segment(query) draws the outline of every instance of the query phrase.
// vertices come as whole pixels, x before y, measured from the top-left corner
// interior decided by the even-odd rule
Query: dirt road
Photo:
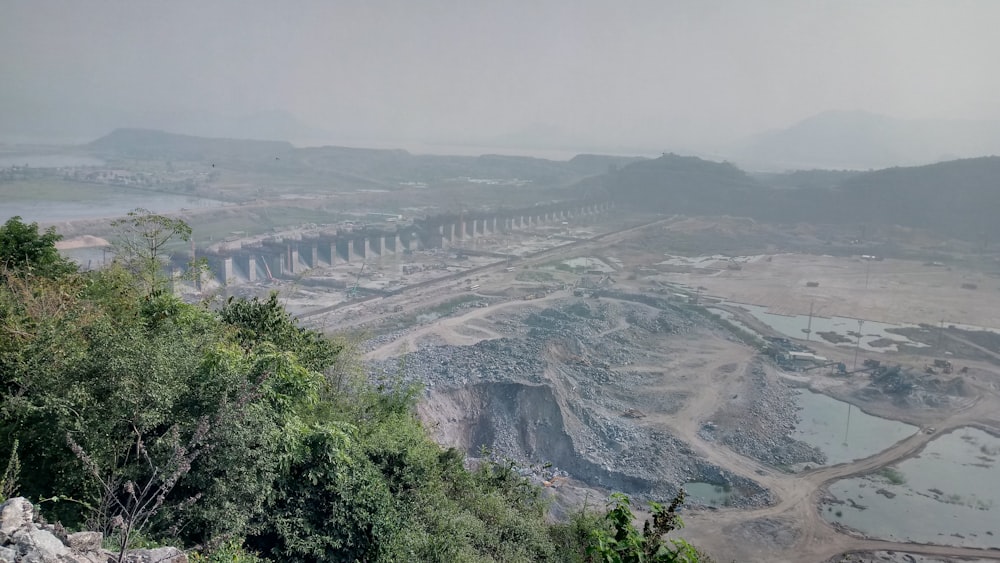
[[[661,354],[651,353],[648,361],[628,367],[636,372],[663,373],[662,389],[684,391],[684,405],[676,412],[648,412],[640,424],[661,427],[689,445],[694,452],[708,462],[759,483],[773,492],[775,504],[757,509],[690,510],[684,515],[687,526],[682,535],[721,561],[824,562],[842,553],[858,551],[899,551],[930,556],[1000,560],[1000,550],[992,550],[888,541],[855,536],[827,522],[817,508],[826,486],[835,481],[872,472],[918,454],[933,438],[970,424],[1000,433],[996,412],[1000,412],[1000,394],[985,385],[974,385],[979,398],[962,402],[955,409],[927,410],[914,417],[922,427],[936,426],[936,433],[918,432],[869,458],[794,474],[784,473],[700,436],[700,427],[719,412],[756,358],[753,349],[698,332],[672,342]],[[368,359],[385,359],[419,346],[422,339],[431,338],[460,346],[502,336],[484,321],[508,308],[540,305],[569,296],[565,290],[531,302],[514,301],[478,309],[418,327],[366,354]],[[464,282],[453,280],[427,286],[385,299],[390,305],[402,304],[408,313],[452,297]],[[521,264],[529,264],[596,251],[628,239],[648,225],[644,225],[598,240],[552,249]],[[480,272],[481,292],[488,293],[513,284],[513,274],[504,271],[504,263]],[[553,377],[553,385],[562,400],[572,400],[575,389],[561,384],[558,377]],[[351,321],[358,325],[378,319],[378,314],[371,311]],[[766,368],[767,376],[772,381],[781,376],[774,367]],[[603,332],[606,337],[625,327],[622,323]],[[830,345],[831,356],[851,353]],[[824,380],[818,387],[828,392],[833,384]],[[801,384],[818,377],[799,378]]]
[[[674,428],[683,434],[684,439],[710,460],[734,472],[754,479],[770,489],[779,500],[774,505],[756,510],[727,510],[690,512],[686,517],[687,527],[685,536],[722,560],[783,562],[824,561],[840,553],[851,551],[888,550],[952,557],[975,557],[1000,560],[1000,550],[991,550],[897,542],[865,538],[846,534],[829,523],[819,514],[817,507],[825,486],[837,480],[870,473],[918,454],[930,441],[945,433],[971,425],[984,427],[983,423],[1000,405],[997,395],[989,395],[982,398],[967,409],[945,416],[936,422],[937,432],[930,434],[919,432],[870,457],[856,461],[794,474],[780,473],[714,444],[704,442],[690,424],[679,424]],[[784,523],[786,535],[794,535],[794,540],[782,545],[771,542],[747,542],[745,530],[759,528],[763,536],[772,531],[766,526],[754,526],[760,523]],[[693,421],[712,414],[713,401],[720,393],[707,390],[708,400],[694,400],[684,417]],[[999,427],[985,427],[994,432],[1000,431]]]
[[[438,281],[432,280],[414,288],[403,288],[394,295],[383,297],[370,297],[360,301],[348,302],[300,314],[299,319],[308,319],[312,325],[339,332],[351,330],[385,318],[386,314],[378,311],[390,310],[403,315],[429,307],[452,298],[465,291],[468,277],[476,276],[482,279],[478,282],[483,293],[502,290],[514,284],[515,273],[507,272],[508,261],[499,261],[459,275]],[[650,221],[593,237],[589,240],[577,241],[538,252],[518,262],[517,266],[523,268],[565,257],[587,254],[616,244],[635,236],[645,229],[668,223],[674,219],[668,218]],[[345,318],[345,312],[360,312],[353,318]]]

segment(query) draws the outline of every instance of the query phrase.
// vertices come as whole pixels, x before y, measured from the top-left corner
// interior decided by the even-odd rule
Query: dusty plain
[[[868,474],[918,454],[935,437],[969,425],[1000,433],[1000,351],[990,337],[951,328],[951,324],[1000,328],[1000,280],[995,256],[974,254],[957,242],[942,243],[917,232],[874,232],[882,241],[855,242],[850,232],[813,227],[764,225],[742,219],[653,216],[620,210],[601,218],[576,218],[564,224],[492,236],[390,258],[311,271],[293,279],[204,288],[217,298],[277,292],[306,325],[353,339],[376,378],[419,382],[425,390],[418,411],[441,444],[466,450],[472,464],[483,457],[515,460],[525,476],[549,490],[557,517],[585,503],[598,506],[610,491],[623,490],[638,501],[665,500],[688,483],[706,483],[733,491],[732,499],[719,503],[691,498],[684,515],[687,526],[681,534],[720,561],[820,562],[886,560],[904,553],[928,562],[959,559],[1000,560],[1000,551],[950,545],[884,541],[829,522],[819,513],[827,485],[842,478]],[[779,315],[842,316],[869,321],[926,326],[911,337],[922,346],[863,352],[814,337],[794,341],[833,361],[851,365],[867,358],[900,365],[920,374],[936,358],[947,357],[961,372],[960,391],[950,395],[924,379],[914,380],[938,403],[905,403],[872,389],[867,373],[839,377],[831,367],[806,371],[781,369],[763,343],[781,334],[734,304],[760,305]],[[811,450],[787,436],[798,420],[793,397],[803,387],[850,403],[875,416],[911,423],[921,430],[870,457],[834,465],[807,462]],[[750,337],[705,309],[706,305],[723,307],[755,334]],[[462,255],[466,250],[509,255],[506,260]],[[874,254],[890,247],[890,256]]]

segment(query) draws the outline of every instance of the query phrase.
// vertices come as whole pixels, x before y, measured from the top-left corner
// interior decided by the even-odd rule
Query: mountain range
[[[789,127],[759,134],[721,149],[720,154],[747,169],[785,170],[818,168],[864,170],[897,166],[910,166],[958,159],[1000,154],[1000,121],[931,119],[909,120],[858,111],[830,111],[803,120]]]

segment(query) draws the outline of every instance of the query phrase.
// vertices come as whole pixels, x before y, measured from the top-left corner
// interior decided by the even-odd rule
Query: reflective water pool
[[[1000,547],[1000,471],[997,467],[997,460],[1000,456],[1000,439],[975,428],[963,428],[934,440],[917,456],[879,473],[835,482],[828,489],[838,502],[821,505],[821,512],[828,521],[841,523],[871,536],[898,541],[928,542],[973,547]]]

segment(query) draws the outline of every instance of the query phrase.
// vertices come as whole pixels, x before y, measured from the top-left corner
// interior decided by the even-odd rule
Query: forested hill
[[[154,159],[165,157],[180,160],[201,160],[207,156],[240,156],[248,157],[256,155],[280,156],[295,149],[290,143],[282,141],[268,141],[207,138],[169,133],[157,130],[137,129],[119,129],[89,143],[87,148],[104,153],[111,153],[134,158],[147,158]]]
[[[918,119],[902,119],[859,111],[828,111],[808,118],[787,128],[759,134],[726,151],[727,156],[743,165],[768,169],[813,168],[850,168],[867,169],[894,166],[911,166],[1000,152],[1000,122],[992,120]]]
[[[583,178],[604,173],[613,168],[634,162],[641,158],[605,155],[579,155],[567,161],[521,156],[487,154],[475,156],[413,154],[405,150],[330,146],[297,148],[286,142],[225,139],[188,136],[153,130],[119,129],[86,145],[85,149],[101,157],[114,159],[167,160],[178,162],[213,163],[218,171],[232,170],[242,174],[249,172],[280,178],[283,183],[290,179],[320,180],[334,187],[369,187],[398,188],[401,183],[454,181],[468,178],[511,183],[527,182],[535,186],[569,186]]]
[[[756,200],[768,191],[766,187],[732,164],[713,162],[694,157],[665,154],[659,158],[633,163],[618,170],[609,172],[604,178],[603,184],[613,198],[623,203],[639,205],[649,209],[656,208],[677,213],[694,214],[746,213]]]
[[[870,221],[877,219],[912,226],[922,226],[945,232],[964,232],[971,235],[994,233],[1000,235],[1000,226],[995,218],[1000,206],[1000,157],[984,157],[945,162],[925,166],[887,169],[863,174],[850,179],[840,185],[838,190],[858,215]]]
[[[668,213],[748,216],[759,219],[787,222],[844,223],[883,223],[930,229],[946,235],[975,240],[1000,238],[1000,223],[993,219],[1000,206],[1000,157],[987,157],[952,161],[917,167],[892,168],[864,173],[840,172],[825,176],[826,186],[821,182],[799,187],[789,183],[787,175],[751,177],[731,164],[666,154],[658,159],[632,164],[602,177],[600,181],[580,185],[583,190],[599,183],[617,202]],[[814,170],[809,177],[816,178],[818,173]],[[840,181],[832,182],[840,174]]]

